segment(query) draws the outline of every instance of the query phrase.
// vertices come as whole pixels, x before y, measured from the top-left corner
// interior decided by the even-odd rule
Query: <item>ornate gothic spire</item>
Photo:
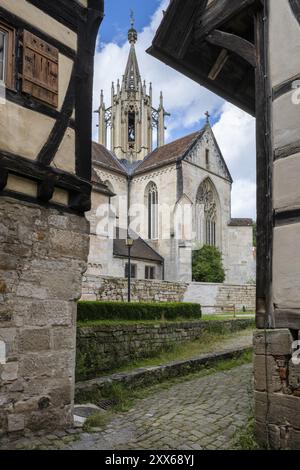
[[[128,32],[128,39],[131,46],[128,60],[124,77],[124,83],[126,91],[138,91],[141,80],[138,63],[135,50],[135,45],[137,41],[137,36],[138,38],[137,32],[134,27],[134,18],[132,10],[131,13],[131,28]]]

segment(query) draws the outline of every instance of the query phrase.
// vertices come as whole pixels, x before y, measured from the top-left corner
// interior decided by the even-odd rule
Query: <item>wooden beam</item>
[[[215,80],[216,80],[226,63],[229,57],[228,51],[226,49],[222,49],[222,50],[217,59],[208,76],[208,78],[214,81]]]
[[[197,13],[197,18],[195,23],[194,32],[194,38],[197,43],[201,41],[212,31],[216,29],[236,16],[245,10],[246,10],[257,3],[257,0],[219,0],[212,3],[203,11],[201,8]]]
[[[164,48],[158,48],[154,45],[146,51],[149,54],[165,63],[179,72],[185,75],[211,91],[221,96],[225,99],[241,109],[254,116],[255,116],[255,104],[254,99],[249,98],[244,95],[238,95],[237,97],[236,91],[224,86],[216,81],[208,80],[207,76],[207,72],[202,71],[197,61],[193,61],[193,62],[185,60],[178,60],[171,54],[166,52]]]
[[[225,32],[218,30],[213,30],[205,39],[211,44],[221,47],[238,55],[248,62],[248,63],[254,67],[256,66],[256,51],[254,45],[248,41],[236,35]]]

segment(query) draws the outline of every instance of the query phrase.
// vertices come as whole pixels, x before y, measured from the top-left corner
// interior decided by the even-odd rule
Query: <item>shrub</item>
[[[220,251],[216,247],[212,246],[205,245],[199,250],[193,251],[193,279],[197,282],[202,282],[223,283],[225,279],[225,274],[222,262],[222,256]]]
[[[199,304],[187,303],[141,303],[111,302],[81,301],[78,304],[78,310],[77,319],[79,322],[103,320],[131,320],[135,321],[148,320],[165,320],[188,319],[197,319],[201,318],[201,308]]]

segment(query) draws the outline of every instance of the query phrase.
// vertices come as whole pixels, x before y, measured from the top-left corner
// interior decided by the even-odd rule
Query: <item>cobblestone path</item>
[[[171,388],[157,391],[151,396],[137,401],[134,408],[128,412],[116,415],[103,432],[95,434],[83,433],[78,442],[71,444],[66,448],[77,450],[121,450],[125,449],[134,450],[173,450],[228,449],[232,448],[235,431],[246,424],[251,405],[252,373],[252,365],[248,364],[223,372],[219,372],[205,377],[197,378],[173,385]]]

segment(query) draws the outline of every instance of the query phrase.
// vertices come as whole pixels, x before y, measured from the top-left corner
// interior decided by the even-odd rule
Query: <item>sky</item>
[[[136,50],[142,79],[147,81],[147,86],[152,81],[154,106],[158,106],[160,90],[163,91],[165,108],[171,115],[166,121],[166,142],[169,142],[200,129],[205,123],[205,112],[209,110],[211,125],[234,181],[232,189],[232,217],[244,217],[256,219],[256,182],[255,119],[161,62],[152,57],[145,52],[151,44],[157,29],[162,19],[163,11],[167,9],[170,0],[105,0],[105,17],[99,31],[95,59],[94,92],[94,111],[99,107],[100,93],[103,88],[106,106],[110,107],[111,83],[121,79],[126,66],[129,50],[127,35],[130,24],[130,10],[134,11],[135,27],[138,32],[138,41],[136,45]],[[94,113],[93,126],[93,138],[97,141],[97,115]]]

